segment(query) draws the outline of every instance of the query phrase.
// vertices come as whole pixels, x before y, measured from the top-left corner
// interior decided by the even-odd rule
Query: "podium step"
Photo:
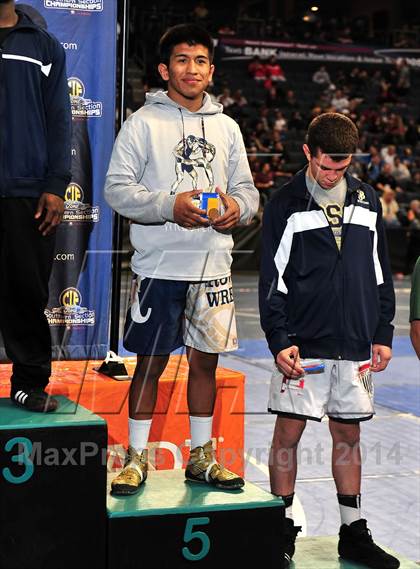
[[[364,565],[353,563],[339,559],[337,549],[338,537],[330,536],[328,537],[312,537],[298,538],[296,542],[296,552],[291,565],[291,569],[365,569]],[[400,569],[419,569],[419,565],[399,555],[394,551],[384,546],[385,550],[396,557],[400,560]]]
[[[204,485],[186,482],[183,470],[151,471],[146,482],[134,497],[108,497],[108,569],[144,569],[161,568],[174,569],[191,567],[192,561],[194,568],[240,566],[249,567],[254,564],[269,568],[278,568],[281,557],[281,539],[284,510],[283,502],[247,481],[243,490],[226,492]]]
[[[71,569],[84,567],[103,569],[106,565],[106,459],[107,437],[106,421],[62,396],[57,398],[61,406],[55,413],[45,414],[29,412],[12,404],[9,398],[0,399],[0,568],[5,569]]]

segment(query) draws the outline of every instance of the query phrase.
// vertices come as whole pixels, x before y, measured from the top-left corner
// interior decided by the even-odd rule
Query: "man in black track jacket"
[[[360,421],[371,419],[374,414],[372,372],[383,371],[391,358],[395,298],[387,254],[380,202],[373,188],[345,173],[359,142],[357,128],[348,117],[335,113],[326,113],[314,119],[309,127],[307,141],[303,148],[309,165],[293,177],[265,207],[263,225],[263,248],[260,281],[260,310],[262,326],[275,361],[268,407],[277,417],[270,458],[271,491],[282,498],[286,506],[285,535],[285,567],[289,567],[299,527],[293,524],[292,507],[297,469],[297,447],[308,419],[319,421],[327,414],[333,442],[332,468],[337,490],[341,519],[339,553],[342,558],[362,563],[373,569],[395,569],[400,562],[375,545],[360,511],[361,464],[360,455]]]
[[[55,411],[58,402],[46,394],[44,389],[48,383],[51,370],[51,340],[48,324],[44,312],[48,298],[48,282],[54,257],[55,229],[61,220],[64,208],[64,192],[70,180],[71,153],[70,148],[71,118],[65,64],[65,53],[59,42],[17,8],[12,0],[0,0],[0,275],[0,327],[7,355],[13,363],[13,372],[11,380],[11,398],[14,403],[31,411]]]

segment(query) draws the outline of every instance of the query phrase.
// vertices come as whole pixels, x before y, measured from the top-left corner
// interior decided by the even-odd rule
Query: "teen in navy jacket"
[[[13,0],[0,0],[0,275],[0,327],[7,355],[13,363],[13,372],[11,380],[11,398],[14,403],[32,411],[54,411],[57,406],[56,400],[48,397],[44,390],[49,381],[51,369],[51,341],[49,327],[44,312],[48,298],[48,283],[54,255],[55,229],[61,220],[64,208],[64,192],[70,180],[71,146],[71,116],[66,74],[64,49],[56,39],[16,8]]]
[[[397,569],[399,561],[378,547],[373,541],[365,519],[361,518],[361,483],[360,422],[372,418],[374,413],[372,372],[383,371],[391,358],[395,298],[387,254],[380,202],[374,189],[345,173],[359,144],[357,128],[348,117],[335,113],[324,113],[311,122],[304,150],[309,166],[294,176],[265,207],[263,225],[263,247],[260,280],[260,305],[261,321],[275,364],[271,382],[268,409],[277,416],[270,457],[270,481],[273,494],[281,496],[286,506],[284,533],[284,566],[288,568],[295,549],[295,539],[301,528],[293,524],[292,507],[297,470],[297,448],[308,419],[318,421],[327,415],[332,439],[332,472],[336,486],[341,522],[338,550],[340,557],[363,564],[373,569]]]
[[[372,344],[392,345],[394,306],[393,284],[387,255],[386,242],[379,199],[372,187],[345,173],[348,191],[345,197],[341,244],[339,251],[325,213],[312,197],[306,186],[306,167],[281,189],[265,209],[263,224],[263,247],[260,277],[260,308],[261,322],[274,358],[282,350],[296,343],[300,348],[300,356],[353,360],[369,359]]]

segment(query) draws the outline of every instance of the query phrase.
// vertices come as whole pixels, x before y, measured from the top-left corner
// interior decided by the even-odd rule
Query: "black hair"
[[[342,161],[349,155],[354,153],[357,148],[359,137],[357,128],[351,119],[341,114],[332,112],[328,112],[320,115],[313,119],[309,126],[307,134],[307,144],[312,156],[316,156],[318,150],[329,156],[335,161]]]
[[[173,48],[177,45],[182,43],[186,43],[191,46],[199,44],[205,46],[208,50],[210,62],[212,64],[214,53],[214,44],[211,35],[204,29],[194,24],[179,24],[168,29],[161,38],[159,44],[159,53],[160,61],[166,65],[168,65]]]

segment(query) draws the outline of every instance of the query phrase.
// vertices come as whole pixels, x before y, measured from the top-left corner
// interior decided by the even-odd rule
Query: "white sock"
[[[212,426],[213,416],[207,417],[202,417],[190,416],[191,450],[199,446],[203,446],[211,439],[212,431]]]
[[[349,525],[357,520],[361,519],[361,495],[343,495],[337,494],[339,505],[341,520],[341,524]]]
[[[293,493],[289,495],[285,495],[281,496],[285,505],[285,517],[293,520],[293,505],[294,493]]]
[[[148,420],[137,420],[130,418],[128,419],[129,427],[129,444],[140,454],[147,446],[152,419]]]
[[[286,508],[285,509],[285,517],[293,520],[293,507],[291,506]]]

